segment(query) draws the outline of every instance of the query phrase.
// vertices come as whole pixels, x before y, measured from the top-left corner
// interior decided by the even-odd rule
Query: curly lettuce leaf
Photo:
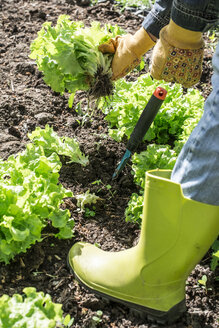
[[[53,227],[57,229],[56,237],[61,238],[71,238],[73,234],[74,221],[71,217],[69,210],[60,208],[64,198],[74,196],[70,190],[66,190],[59,182],[59,172],[62,166],[59,155],[69,156],[72,162],[74,161],[83,165],[87,163],[86,157],[80,152],[79,147],[76,141],[69,138],[59,138],[53,130],[47,126],[45,129],[38,129],[30,135],[32,142],[27,144],[24,151],[15,155],[10,156],[7,161],[0,160],[0,261],[7,263],[17,254],[24,252],[34,243],[42,240],[41,231],[50,221]]]
[[[63,314],[62,305],[58,303],[53,302],[50,295],[42,292],[36,292],[36,289],[33,287],[28,287],[23,289],[24,295],[19,294],[15,294],[11,297],[5,294],[0,298],[0,326],[3,327],[11,328],[15,327],[20,328],[24,327],[33,328],[46,328],[65,327],[69,326],[69,322],[73,323],[73,318],[71,319],[69,315],[64,318]]]
[[[78,143],[74,138],[64,137],[59,137],[55,131],[48,125],[46,125],[44,130],[38,127],[30,134],[28,134],[29,139],[33,141],[34,144],[42,146],[47,155],[53,153],[51,152],[56,152],[57,154],[66,156],[70,158],[70,163],[73,162],[78,163],[84,166],[88,165],[88,159],[80,150]]]
[[[184,94],[182,87],[178,84],[172,85],[163,81],[156,81],[152,80],[149,74],[143,74],[134,82],[128,82],[122,79],[116,81],[116,90],[112,99],[102,101],[99,106],[106,115],[106,120],[110,123],[109,134],[117,141],[122,141],[123,137],[129,138],[145,106],[156,88],[156,87],[161,86],[167,90],[167,96],[153,122],[143,139],[147,141],[152,141],[158,144],[166,144],[181,140],[185,142],[201,117],[203,113],[204,99],[199,91],[194,89],[190,89]]]

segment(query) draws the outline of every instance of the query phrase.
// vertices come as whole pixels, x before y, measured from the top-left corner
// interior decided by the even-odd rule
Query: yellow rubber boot
[[[219,206],[207,205],[184,197],[180,184],[170,181],[171,170],[155,170],[146,173],[146,178],[143,217],[140,239],[138,245],[130,249],[118,252],[106,252],[93,245],[81,242],[74,245],[71,249],[68,256],[68,262],[76,277],[80,282],[94,292],[127,305],[132,308],[142,311],[147,315],[148,319],[152,319],[160,323],[173,323],[185,310],[185,281],[192,270],[205,254],[218,235],[219,229]]]

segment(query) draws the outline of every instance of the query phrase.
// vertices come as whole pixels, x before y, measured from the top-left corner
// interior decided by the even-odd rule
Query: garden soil
[[[87,291],[75,281],[66,264],[66,258],[71,245],[80,240],[99,244],[101,248],[107,251],[118,251],[132,247],[138,240],[140,230],[138,225],[124,221],[124,213],[131,195],[137,188],[133,181],[130,164],[126,166],[120,177],[112,182],[112,175],[125,150],[125,143],[117,143],[107,135],[107,124],[101,111],[95,110],[92,116],[80,114],[75,110],[79,101],[84,112],[88,106],[87,97],[84,92],[78,92],[72,109],[68,109],[68,94],[61,96],[50,89],[44,82],[34,62],[29,59],[31,41],[35,38],[44,21],[50,21],[55,24],[59,15],[66,14],[73,20],[83,20],[87,26],[95,19],[103,23],[118,24],[132,34],[141,24],[143,14],[121,9],[110,2],[101,2],[91,7],[87,1],[37,0],[1,0],[0,5],[0,133],[0,155],[3,159],[22,150],[28,141],[27,134],[39,126],[43,128],[48,123],[61,136],[77,137],[81,149],[89,158],[89,164],[86,168],[76,164],[67,164],[64,160],[60,175],[60,182],[67,188],[72,190],[75,195],[83,193],[89,189],[102,199],[96,204],[95,217],[87,217],[78,211],[75,198],[64,200],[63,208],[68,208],[75,221],[74,237],[70,240],[59,240],[50,235],[54,232],[50,226],[45,229],[43,241],[32,246],[26,253],[18,255],[9,265],[0,264],[0,296],[5,293],[11,295],[22,292],[24,287],[33,286],[39,291],[50,294],[54,302],[62,303],[64,314],[68,313],[75,319],[72,327],[95,327],[93,317],[99,309],[104,313],[98,327],[154,328],[159,326],[151,323],[131,312],[125,306],[112,302],[108,302]],[[217,328],[217,299],[218,293],[215,282],[215,273],[209,269],[210,257],[208,253],[192,272],[187,281],[186,288],[186,297],[187,313],[171,327],[182,328]],[[204,63],[204,69],[201,82],[198,86],[205,97],[210,93],[211,60],[211,48],[207,47]],[[203,275],[207,275],[207,288],[202,288],[198,281]],[[100,180],[100,185],[91,183]],[[134,74],[128,79],[135,79]]]

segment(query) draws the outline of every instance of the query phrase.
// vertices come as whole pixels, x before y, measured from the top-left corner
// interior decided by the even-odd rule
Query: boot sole
[[[91,288],[82,282],[80,279],[73,270],[69,263],[68,256],[67,258],[67,265],[70,271],[73,275],[76,280],[86,289],[92,293],[96,294],[102,298],[107,301],[111,301],[122,304],[129,308],[132,312],[134,314],[141,317],[142,319],[146,319],[150,322],[159,324],[163,325],[172,324],[176,322],[182,315],[182,314],[186,312],[186,308],[185,299],[175,305],[169,310],[166,312],[153,309],[145,307],[144,306],[133,303],[123,300],[114,297],[101,292]]]

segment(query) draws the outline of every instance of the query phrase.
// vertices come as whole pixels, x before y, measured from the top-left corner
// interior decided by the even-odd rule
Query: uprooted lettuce
[[[111,94],[113,90],[113,85],[111,79],[112,72],[111,69],[112,54],[103,54],[98,50],[98,46],[111,38],[124,32],[117,26],[113,26],[106,24],[102,29],[99,22],[93,21],[90,28],[84,26],[83,22],[79,21],[71,21],[67,15],[61,15],[58,19],[56,27],[52,27],[50,22],[45,22],[38,33],[38,37],[33,41],[30,47],[31,53],[30,58],[35,59],[39,70],[43,72],[43,79],[53,90],[62,94],[67,91],[71,94],[69,101],[69,106],[72,106],[74,95],[77,90],[86,90],[90,96],[97,98]]]

